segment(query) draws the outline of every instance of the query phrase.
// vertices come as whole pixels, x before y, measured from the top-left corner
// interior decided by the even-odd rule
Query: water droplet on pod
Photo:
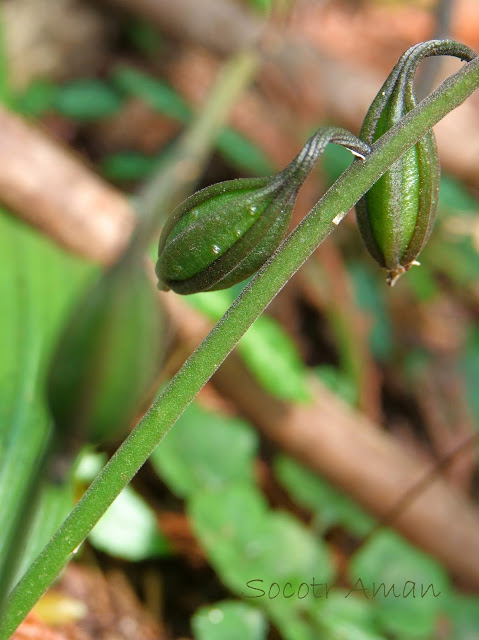
[[[215,254],[219,254],[221,250],[219,246],[217,245],[213,245],[212,248],[213,253]]]

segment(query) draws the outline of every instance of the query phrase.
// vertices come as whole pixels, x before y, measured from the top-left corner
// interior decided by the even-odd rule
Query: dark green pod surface
[[[121,261],[104,274],[84,295],[76,305],[59,341],[50,366],[47,383],[47,397],[51,412],[60,433],[64,435],[63,447],[75,449],[82,442],[98,442],[113,440],[124,433],[145,403],[161,370],[164,348],[165,318],[158,300],[159,296],[143,269],[141,258]]]
[[[343,144],[362,157],[369,152],[369,146],[345,130],[336,128],[321,129],[310,139],[297,157],[279,174],[271,178],[239,179],[216,184],[200,191],[190,197],[175,210],[166,224],[161,235],[156,270],[160,288],[186,294],[226,288],[244,280],[256,272],[271,256],[281,243],[289,225],[296,197],[299,190],[328,142]]]
[[[363,239],[369,251],[379,264],[388,270],[388,281],[392,286],[399,276],[410,268],[415,261],[428,239],[433,226],[437,205],[440,175],[440,167],[434,135],[431,131],[409,150],[385,173],[356,205],[358,224]],[[417,105],[414,89],[414,74],[419,63],[425,57],[440,55],[452,55],[464,60],[471,60],[476,56],[472,50],[459,43],[448,40],[435,40],[415,45],[403,54],[377,95],[367,113],[359,137],[371,145]]]

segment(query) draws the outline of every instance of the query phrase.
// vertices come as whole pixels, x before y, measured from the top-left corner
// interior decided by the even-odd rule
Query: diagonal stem
[[[306,259],[337,225],[344,215],[400,156],[450,111],[461,104],[479,85],[479,58],[476,58],[444,82],[440,87],[376,142],[371,153],[364,162],[355,161],[329,190],[246,288],[220,321],[190,357],[95,480],[52,539],[25,574],[11,594],[0,622],[0,640],[7,640],[42,594],[47,589],[70,559],[75,549],[86,537],[92,528],[121,491],[130,481],[177,419],[220,365],[242,336]]]

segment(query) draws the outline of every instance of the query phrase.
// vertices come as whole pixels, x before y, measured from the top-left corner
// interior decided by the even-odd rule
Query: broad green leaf
[[[195,531],[209,558],[224,583],[237,594],[258,606],[264,607],[286,640],[314,640],[316,636],[313,628],[302,619],[305,613],[316,606],[316,599],[313,593],[313,583],[319,589],[325,589],[325,584],[333,579],[333,571],[327,547],[292,516],[287,513],[269,511],[261,494],[252,485],[236,485],[217,491],[195,493],[189,503],[189,512]]]
[[[279,324],[273,319],[263,314],[254,323],[239,342],[238,349],[240,354],[248,368],[260,385],[270,393],[275,396],[288,401],[305,402],[310,400],[311,396],[307,384],[306,368],[293,342]],[[186,297],[186,302],[198,309],[214,321],[219,320],[241,290],[242,286],[234,288],[191,295]]]
[[[307,385],[306,368],[293,342],[279,324],[273,319],[263,314],[255,322],[248,332],[244,335],[239,344],[239,351],[246,364],[258,382],[271,394],[284,400],[296,402],[307,402],[311,400],[311,395]]]
[[[346,589],[337,588],[329,592],[326,599],[320,600],[313,614],[326,637],[336,640],[385,640],[385,637],[378,632],[374,606],[370,601],[351,595]]]
[[[90,533],[89,540],[96,548],[110,555],[134,562],[139,561],[169,553],[169,547],[165,538],[161,535],[154,512],[147,504],[129,485],[123,490]]]
[[[241,595],[247,591],[246,582],[256,578],[262,574],[261,558],[267,553],[268,545],[269,524],[266,504],[260,493],[251,484],[229,486],[217,491],[202,491],[192,495],[188,505],[188,511],[198,538],[223,581],[231,588]]]
[[[418,300],[422,302],[426,302],[431,300],[439,294],[440,289],[434,278],[430,268],[431,267],[423,261],[420,268],[411,269],[408,273],[406,282]]]
[[[29,86],[21,93],[16,95],[14,102],[15,110],[26,116],[33,117],[39,117],[49,110],[53,109],[59,88],[48,80],[39,79],[31,82]]]
[[[267,14],[267,13],[271,12],[274,6],[274,0],[248,0],[248,2],[253,9],[263,14]]]
[[[15,543],[20,544],[27,527],[26,515],[34,514],[33,504],[39,485],[40,462],[50,434],[50,420],[44,400],[45,371],[52,343],[71,300],[91,269],[85,264],[65,254],[42,236],[17,220],[1,211],[0,216],[0,298],[6,302],[0,315],[0,335],[2,356],[0,360],[0,523],[0,557],[13,564]],[[43,545],[50,533],[37,543]],[[38,548],[33,542],[28,548]],[[5,576],[7,572],[0,570],[0,575]]]
[[[61,113],[76,120],[95,120],[111,116],[118,112],[122,104],[122,98],[105,81],[94,79],[82,78],[59,87],[55,99],[55,108]]]
[[[127,486],[119,495],[90,533],[89,540],[94,547],[112,556],[118,557],[133,562],[137,562],[150,558],[168,554],[169,548],[168,542],[160,532],[157,520],[154,512],[145,501],[131,486]],[[84,453],[81,457],[75,473],[76,480],[85,483],[91,482],[105,464],[107,458],[102,454]]]
[[[331,584],[334,577],[334,571],[326,545],[304,525],[288,512],[274,511],[268,514],[270,538],[270,544],[262,559],[261,565],[264,569],[265,575],[269,575],[277,581],[291,580],[297,598],[300,602],[302,596],[312,602],[313,598],[311,585],[313,578],[317,585]],[[305,587],[298,593],[301,584],[307,585],[309,589]],[[316,587],[320,590],[326,591],[323,587]]]
[[[260,610],[239,601],[223,601],[197,610],[192,619],[192,626],[196,640],[266,640],[268,624],[266,618]]]
[[[196,309],[200,311],[215,322],[219,320],[234,300],[238,292],[235,287],[233,288],[203,293],[196,293],[185,297],[185,302],[186,302]]]
[[[447,612],[451,627],[449,636],[455,640],[476,640],[479,628],[479,597],[452,593],[446,604]]]
[[[371,529],[375,521],[357,505],[345,495],[331,486],[326,481],[291,458],[284,456],[277,456],[274,463],[274,469],[278,478],[298,504],[311,510],[315,517],[315,523],[321,530],[340,525],[359,536],[366,535]]]
[[[426,248],[428,263],[438,272],[444,274],[457,286],[464,288],[470,286],[474,286],[477,280],[477,275],[479,272],[479,253],[473,245],[470,236],[459,236],[443,235],[439,234],[433,234]]]
[[[456,179],[451,176],[443,175],[441,178],[439,196],[439,208],[446,213],[453,215],[460,211],[461,213],[468,212],[477,216],[478,202],[462,184]]]
[[[397,634],[402,638],[418,638],[425,639],[431,637],[439,616],[443,612],[450,593],[449,582],[445,570],[429,556],[413,547],[392,531],[386,530],[377,533],[357,552],[350,562],[349,575],[353,591],[374,602],[381,627],[387,633]]]
[[[28,538],[26,547],[23,552],[19,568],[17,572],[17,577],[20,578],[31,562],[38,554],[49,539],[52,533],[56,531],[73,507],[75,503],[73,485],[70,479],[67,479],[60,484],[56,483],[47,483],[39,498],[38,504],[36,508]]]
[[[172,429],[152,454],[151,461],[155,469],[175,493],[183,497],[204,489],[218,488],[233,482],[253,482],[253,461],[258,445],[256,433],[241,419],[227,417],[204,409],[193,403],[185,411]]]

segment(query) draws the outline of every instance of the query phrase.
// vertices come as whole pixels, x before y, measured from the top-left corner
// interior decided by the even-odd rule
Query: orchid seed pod
[[[89,287],[75,307],[58,343],[50,365],[47,382],[47,396],[50,409],[58,430],[64,436],[63,449],[74,450],[83,442],[102,442],[114,440],[125,432],[155,390],[155,384],[160,374],[163,361],[166,317],[160,305],[158,293],[144,269],[142,255],[125,256]]]
[[[286,234],[298,192],[328,143],[333,142],[343,145],[363,159],[371,148],[346,130],[338,128],[324,128],[310,138],[300,153],[285,169],[275,176],[267,178],[239,179],[215,184],[192,195],[175,210],[164,227],[159,243],[159,251],[156,271],[159,281],[159,288],[185,294],[223,289],[240,282],[254,274],[268,260],[278,247]]]
[[[437,204],[440,174],[440,168],[434,135],[431,130],[396,161],[356,205],[358,225],[363,239],[371,255],[380,265],[388,270],[388,283],[393,286],[398,278],[414,264],[418,264],[416,259],[427,241],[432,230]],[[466,61],[472,60],[477,55],[466,46],[451,40],[433,40],[413,46],[403,54],[376,96],[367,113],[360,132],[360,138],[371,145],[418,104],[414,89],[414,75],[420,61],[427,57],[441,55],[451,55]]]

